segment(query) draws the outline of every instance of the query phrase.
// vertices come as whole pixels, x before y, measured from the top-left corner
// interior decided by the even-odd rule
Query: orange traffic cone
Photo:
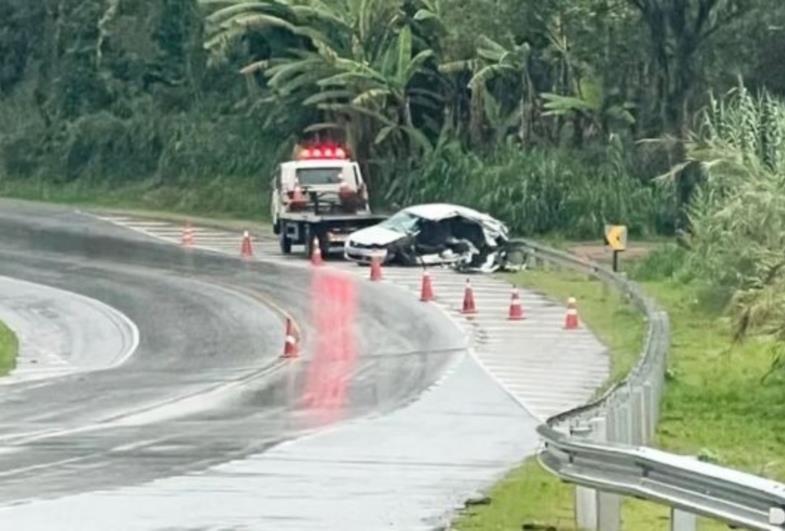
[[[286,322],[285,340],[284,351],[282,357],[285,358],[296,358],[299,354],[299,349],[297,335],[291,318],[287,317]]]
[[[252,258],[253,254],[252,241],[249,233],[246,229],[243,234],[243,237],[241,247],[241,254],[243,258],[248,259]]]
[[[431,278],[428,272],[424,271],[422,276],[421,295],[420,300],[423,302],[429,302],[434,300],[434,295]]]
[[[579,328],[579,322],[576,299],[574,297],[570,297],[568,301],[564,327],[567,330],[573,330]]]
[[[477,310],[473,290],[469,279],[467,279],[466,284],[464,297],[462,311],[463,314],[473,314],[477,313]]]
[[[509,314],[508,319],[514,321],[521,320],[525,319],[523,309],[519,295],[519,292],[517,288],[513,288],[509,310]]]
[[[371,260],[370,279],[372,281],[382,281],[382,273],[381,258],[378,256],[373,256]]]
[[[311,261],[312,265],[317,266],[321,266],[323,263],[323,259],[321,251],[320,243],[318,237],[314,237],[313,242],[313,248],[311,256]]]
[[[186,225],[183,229],[181,239],[181,245],[184,247],[192,247],[194,243],[194,233],[190,221],[186,221]]]

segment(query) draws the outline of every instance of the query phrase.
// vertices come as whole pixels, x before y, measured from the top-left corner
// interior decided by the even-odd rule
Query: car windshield
[[[399,212],[383,222],[379,225],[387,229],[406,234],[412,233],[419,222],[420,218],[406,212]]]
[[[320,185],[337,184],[342,181],[341,174],[343,168],[337,167],[335,168],[301,168],[296,171],[297,180],[301,186],[309,186]]]

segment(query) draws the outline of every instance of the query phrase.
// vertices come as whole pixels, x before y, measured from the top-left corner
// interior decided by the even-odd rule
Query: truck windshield
[[[301,186],[307,186],[333,184],[339,184],[342,180],[341,175],[342,171],[342,168],[301,168],[296,170],[297,180]]]
[[[379,225],[387,229],[406,234],[414,232],[419,220],[421,219],[406,212],[399,212],[383,222]]]

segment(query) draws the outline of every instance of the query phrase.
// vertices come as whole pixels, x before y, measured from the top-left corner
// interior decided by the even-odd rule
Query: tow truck
[[[278,236],[281,252],[290,255],[293,245],[304,245],[306,256],[311,256],[318,244],[322,255],[327,256],[333,248],[343,247],[348,235],[355,231],[381,222],[386,216],[372,214],[369,204],[367,186],[357,162],[351,160],[347,149],[338,145],[326,145],[298,146],[295,159],[279,164],[272,180],[271,216],[274,233]]]

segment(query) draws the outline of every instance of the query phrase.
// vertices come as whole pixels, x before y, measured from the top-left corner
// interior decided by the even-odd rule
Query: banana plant
[[[517,44],[508,48],[483,34],[479,39],[475,57],[470,59],[446,63],[440,66],[440,71],[449,74],[460,72],[471,72],[471,77],[467,85],[471,92],[471,119],[470,130],[477,143],[483,122],[498,120],[497,114],[502,110],[497,108],[498,100],[494,97],[491,85],[493,81],[500,79],[517,80],[520,86],[518,109],[510,114],[510,120],[516,122],[519,127],[519,138],[525,144],[531,136],[531,125],[535,94],[528,67],[531,54],[531,49],[528,43]]]
[[[217,47],[245,33],[270,29],[283,30],[306,41],[308,46],[286,51],[278,56],[255,61],[242,70],[246,76],[262,72],[272,93],[266,101],[271,104],[278,103],[278,111],[285,111],[286,106],[301,105],[317,109],[323,113],[325,120],[309,126],[308,131],[334,128],[345,129],[358,154],[367,153],[371,144],[407,143],[411,150],[430,151],[431,146],[427,137],[415,125],[411,110],[414,105],[427,109],[438,107],[439,95],[435,92],[413,86],[412,81],[425,70],[426,63],[434,56],[431,49],[414,50],[412,30],[403,17],[400,1],[380,0],[345,0],[329,3],[317,0],[304,4],[291,0],[260,0],[253,2],[202,0],[203,5],[221,6],[208,16],[208,48]]]
[[[608,134],[614,125],[629,127],[635,124],[635,118],[632,112],[635,106],[628,102],[618,102],[611,98],[604,95],[598,82],[589,77],[585,77],[577,83],[579,92],[575,95],[569,96],[551,93],[545,93],[541,95],[544,100],[545,116],[557,116],[572,119],[574,125],[575,145],[581,145],[585,136],[599,133]]]

